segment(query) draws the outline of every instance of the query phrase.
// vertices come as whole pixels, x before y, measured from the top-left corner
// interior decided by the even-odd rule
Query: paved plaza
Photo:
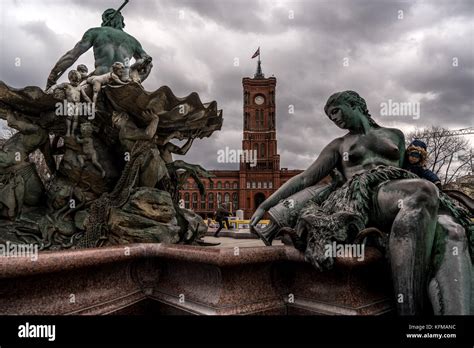
[[[207,236],[203,238],[206,242],[217,243],[221,244],[215,247],[233,247],[237,246],[242,247],[251,247],[266,246],[260,239],[245,239],[235,238],[220,236],[218,238],[211,236]],[[236,229],[222,229],[220,233],[221,235],[225,232],[236,232]],[[282,245],[282,242],[279,240],[274,240],[273,245]],[[240,230],[236,233],[241,233],[246,234],[251,233],[247,230]],[[214,233],[216,229],[211,227],[208,231]]]

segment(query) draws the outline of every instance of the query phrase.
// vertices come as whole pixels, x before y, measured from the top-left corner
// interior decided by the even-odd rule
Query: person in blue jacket
[[[439,188],[441,189],[441,182],[439,178],[435,173],[430,170],[426,168],[426,162],[428,157],[427,146],[424,142],[418,139],[414,139],[406,149],[406,155],[407,159],[405,162],[405,169],[417,175],[421,178],[423,178],[432,182]]]

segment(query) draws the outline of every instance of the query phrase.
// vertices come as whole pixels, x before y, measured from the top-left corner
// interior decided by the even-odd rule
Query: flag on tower
[[[260,56],[260,47],[259,47],[256,52],[255,52],[251,58],[253,59],[254,58],[258,56]]]

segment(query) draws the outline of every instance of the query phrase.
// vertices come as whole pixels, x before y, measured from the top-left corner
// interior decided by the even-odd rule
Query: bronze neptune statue
[[[124,19],[119,10],[109,9],[103,13],[101,26],[88,29],[76,46],[59,58],[49,74],[46,91],[38,87],[13,88],[0,81],[0,118],[7,119],[10,126],[19,131],[0,148],[0,243],[36,244],[42,249],[86,248],[142,242],[200,244],[206,244],[201,238],[208,230],[201,217],[192,211],[178,206],[180,183],[190,176],[200,184],[200,178],[211,176],[205,169],[182,160],[176,161],[162,151],[164,138],[169,149],[174,148],[173,139],[192,139],[209,137],[222,126],[222,111],[218,109],[216,102],[202,103],[198,94],[194,92],[183,98],[176,97],[168,86],[164,86],[154,91],[146,91],[141,84],[151,72],[152,58],[146,53],[137,39],[124,31]],[[88,76],[89,69],[83,65],[67,72],[81,55],[91,48],[94,52],[95,68]],[[47,175],[40,176],[35,163],[30,162],[29,155],[36,150],[40,150],[47,165]],[[71,82],[58,84],[58,80],[65,72]]]

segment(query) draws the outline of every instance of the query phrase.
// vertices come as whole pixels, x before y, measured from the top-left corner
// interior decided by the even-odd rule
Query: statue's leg
[[[98,160],[97,153],[94,152],[91,157],[91,160],[93,164],[101,173],[101,177],[104,178],[106,174],[105,170],[104,169],[101,164],[100,164]]]
[[[93,105],[97,105],[97,101],[98,95],[101,89],[101,83],[96,81],[96,82],[93,83]]]
[[[67,137],[71,136],[71,121],[69,115],[66,119],[66,126],[67,130],[66,133],[66,137]]]
[[[79,116],[75,115],[74,114],[73,119],[71,131],[71,135],[74,136],[76,128],[77,128],[78,122],[78,117]]]
[[[390,258],[394,291],[396,297],[398,313],[402,315],[422,314],[427,282],[426,276],[429,268],[437,218],[438,204],[438,194],[437,189],[431,182],[420,179],[407,179],[405,180],[395,180],[382,185],[377,194],[377,202],[378,206],[377,221],[383,221],[385,226],[391,226],[388,249]]]
[[[82,167],[83,169],[85,162],[83,155],[78,155],[77,158],[78,161],[81,169]]]
[[[146,161],[142,164],[140,171],[140,181],[139,185],[145,187],[155,187],[159,181],[169,174],[166,165],[162,159],[158,150],[159,149],[151,149]]]
[[[434,277],[429,284],[429,294],[435,315],[466,315],[470,314],[472,271],[471,259],[469,254],[467,237],[464,228],[454,220],[454,218],[448,215],[439,215],[437,228],[438,238],[441,238],[439,249],[439,255],[442,259]]]

